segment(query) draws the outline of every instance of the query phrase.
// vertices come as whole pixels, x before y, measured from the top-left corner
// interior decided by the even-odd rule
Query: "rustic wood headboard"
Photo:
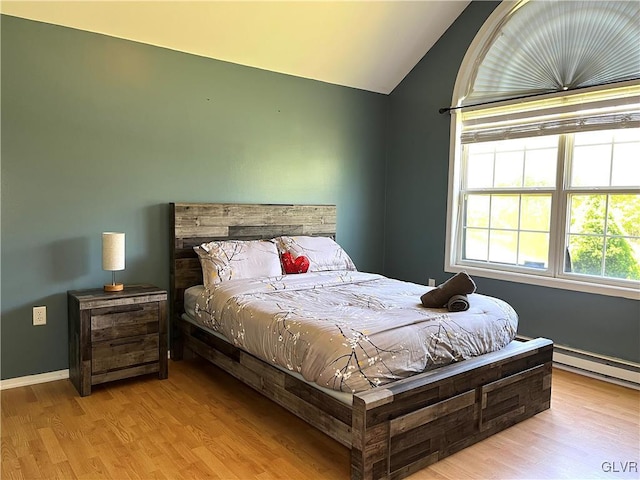
[[[336,229],[336,205],[280,205],[258,204],[183,203],[170,203],[171,214],[170,225],[171,231],[170,300],[171,321],[183,313],[184,290],[192,286],[202,284],[202,275],[201,266],[193,247],[205,242],[230,239],[243,240],[268,239],[283,235],[314,235],[335,237]]]

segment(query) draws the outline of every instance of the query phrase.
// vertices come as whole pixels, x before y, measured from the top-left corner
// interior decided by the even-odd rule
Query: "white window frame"
[[[559,144],[556,185],[552,195],[552,206],[550,232],[549,267],[543,272],[516,266],[494,265],[462,259],[462,243],[458,237],[462,234],[462,179],[465,161],[461,139],[463,113],[452,112],[451,126],[452,130],[450,151],[448,208],[446,232],[445,271],[450,272],[466,271],[477,276],[548,287],[636,299],[640,299],[640,282],[600,277],[591,277],[563,272],[565,242],[568,225],[567,200],[571,193],[597,193],[600,189],[586,188],[573,188],[566,184],[565,175],[570,165],[571,148],[563,149],[569,139],[563,137]],[[579,95],[573,94],[573,99],[563,94],[551,94],[535,100],[545,114],[566,113],[576,109],[586,99],[599,108],[611,108],[617,105],[627,108],[637,109],[638,97],[601,100],[597,96],[604,88],[598,87],[583,90]],[[516,121],[531,114],[510,113],[516,106],[521,105],[523,101],[507,101],[492,105],[496,118],[507,118]],[[606,187],[601,190],[603,194],[621,192],[637,193],[637,189]],[[505,193],[525,194],[537,190],[537,189],[505,190]],[[632,89],[634,92],[638,87],[637,83],[623,84],[618,90]],[[486,109],[478,108],[479,116],[486,114]],[[549,188],[542,188],[540,193],[549,193]],[[473,107],[470,115],[466,114],[468,121],[469,115],[473,119]],[[545,109],[544,104],[553,106]],[[564,101],[569,105],[561,105]]]

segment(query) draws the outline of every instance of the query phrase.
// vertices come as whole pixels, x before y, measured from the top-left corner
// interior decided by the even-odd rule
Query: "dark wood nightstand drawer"
[[[119,338],[129,337],[148,334],[157,333],[159,329],[158,314],[158,303],[147,303],[145,304],[139,304],[91,309],[91,338],[92,342],[99,342]]]
[[[95,375],[132,366],[153,362],[157,362],[159,358],[159,353],[158,344],[159,338],[157,334],[152,334],[135,337],[126,337],[93,344],[92,349],[92,374]]]

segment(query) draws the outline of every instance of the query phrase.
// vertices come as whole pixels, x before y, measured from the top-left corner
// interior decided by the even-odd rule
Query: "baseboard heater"
[[[575,372],[587,376],[632,388],[640,391],[640,364],[620,359],[597,354],[580,350],[565,346],[554,344],[553,362],[555,367],[561,369]],[[517,340],[526,341],[530,340],[530,337],[516,336]]]

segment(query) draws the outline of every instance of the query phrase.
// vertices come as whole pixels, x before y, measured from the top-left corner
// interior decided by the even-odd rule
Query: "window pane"
[[[574,137],[574,145],[576,146],[610,144],[613,140],[615,130],[605,130],[601,131],[592,131],[588,132],[576,133]]]
[[[570,203],[570,233],[579,233],[604,234],[605,223],[606,195],[571,195],[569,199]]]
[[[608,277],[640,280],[640,195],[628,194],[626,195],[609,195],[609,202],[607,224],[607,245],[605,257],[605,270],[604,275]]]
[[[467,169],[466,181],[468,188],[487,188],[493,186],[493,164],[494,158],[493,154],[480,154],[476,155],[469,153]]]
[[[618,224],[624,235],[638,237],[640,237],[640,195],[634,194],[627,194],[623,195],[610,195],[609,213],[613,216],[615,222]]]
[[[510,140],[503,140],[491,142],[495,144],[495,148],[497,152],[503,152],[516,151],[523,150],[526,140],[520,139],[512,139]]]
[[[467,162],[466,183],[468,188],[519,188],[524,186],[531,187],[555,187],[559,135],[537,137],[486,142],[467,145]]]
[[[559,135],[549,135],[547,136],[538,136],[526,138],[503,140],[492,142],[485,142],[488,143],[493,143],[495,146],[495,150],[499,152],[525,150],[533,150],[538,149],[553,148],[557,147]]]
[[[524,187],[551,187],[555,186],[556,179],[557,151],[557,147],[550,149],[527,151],[525,162],[525,168]]]
[[[600,276],[602,271],[602,260],[604,237],[600,236],[576,235],[570,235],[568,248],[571,260],[571,271],[575,273]]]
[[[640,280],[640,240],[621,237],[611,237],[607,238],[605,258],[605,270],[604,275],[608,277],[637,280]]]
[[[527,150],[546,149],[557,149],[559,137],[558,135],[549,135],[545,136],[539,136],[527,138],[521,140],[526,146]]]
[[[606,195],[571,195],[570,200],[570,233],[580,235],[570,235],[568,248],[571,261],[571,271],[575,273],[600,276],[602,272],[602,266],[605,228]]]
[[[640,194],[625,194],[623,195],[573,195],[570,199],[570,231],[569,248],[573,272],[578,273],[616,278],[640,280],[640,238],[639,234],[640,212]],[[606,250],[602,249],[606,244]]]
[[[489,227],[490,207],[490,195],[468,195],[467,197],[465,225],[469,227],[480,227],[487,228]]]
[[[571,174],[571,186],[578,187],[583,187],[608,186],[610,182],[611,152],[612,148],[611,143],[607,145],[600,145],[578,146],[574,147]],[[576,134],[576,138],[580,135],[584,134]]]
[[[520,240],[518,258],[518,264],[534,268],[547,268],[548,264],[549,238],[549,234],[545,233],[538,233],[522,232],[520,235]]]
[[[466,230],[466,234],[464,246],[463,258],[469,260],[477,260],[486,261],[488,258],[488,230],[468,228]]]
[[[509,231],[491,230],[490,232],[489,249],[489,261],[493,262],[511,264],[515,265],[517,262],[517,247],[518,233]]]
[[[478,155],[484,153],[489,153],[493,154],[495,151],[495,142],[483,142],[479,143],[475,143],[467,145],[466,148],[468,147],[469,155]]]
[[[520,228],[523,230],[533,230],[537,231],[548,232],[550,227],[551,207],[551,195],[523,195],[521,200],[522,202],[521,221]]]
[[[636,142],[640,141],[640,128],[623,128],[619,129],[613,130],[614,142]]]
[[[519,220],[519,196],[515,195],[491,195],[491,228],[516,229],[518,228]]]
[[[524,160],[524,151],[513,151],[511,152],[497,153],[495,161],[495,170],[494,187],[521,187],[522,185],[523,168]]]
[[[550,238],[551,194],[515,195],[482,195],[470,194],[465,196],[466,202],[464,259],[525,266],[532,268],[547,269]]]
[[[638,142],[623,143],[614,145],[613,154],[612,176],[611,185],[616,186],[640,186],[640,138]]]

